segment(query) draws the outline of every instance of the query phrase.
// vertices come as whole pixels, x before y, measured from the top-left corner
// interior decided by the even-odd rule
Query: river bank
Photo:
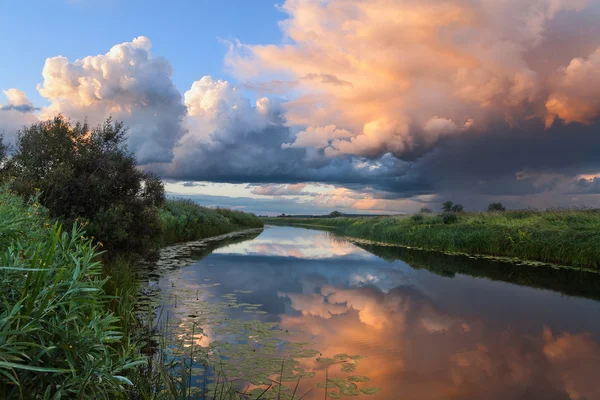
[[[148,363],[150,337],[153,333],[152,310],[148,310],[149,319],[141,319],[139,312],[140,281],[133,268],[136,257],[126,254],[106,258],[103,243],[86,233],[86,223],[76,223],[72,226],[65,226],[50,217],[48,210],[41,205],[36,197],[26,200],[5,186],[0,186],[0,282],[2,323],[0,327],[0,397],[4,399],[39,398],[95,398],[99,399],[136,398],[163,388],[166,383],[160,375],[154,374],[156,381],[148,381],[148,371],[161,372]],[[186,236],[170,236],[160,241],[166,243],[193,238],[195,247],[209,251],[211,246],[221,240],[234,240],[242,235],[254,234],[262,228],[262,222],[255,216],[231,210],[205,208],[183,201],[169,201],[161,213],[164,232],[179,228]],[[192,245],[186,244],[168,248],[190,249]],[[193,228],[200,224],[204,229]],[[216,232],[223,234],[214,238]]]
[[[520,210],[503,212],[469,213],[417,214],[411,216],[312,218],[263,218],[266,224],[303,226],[315,229],[330,230],[340,235],[376,242],[382,244],[418,249],[439,251],[448,254],[459,254],[475,256],[500,257],[515,261],[548,263],[596,270],[600,265],[600,212],[596,210],[555,210],[549,211]]]

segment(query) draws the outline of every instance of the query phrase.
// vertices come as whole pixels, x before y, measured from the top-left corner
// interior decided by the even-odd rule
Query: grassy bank
[[[600,210],[554,210],[548,211],[526,210],[513,211],[473,213],[416,214],[412,216],[341,218],[264,218],[264,223],[305,226],[320,229],[329,229],[339,234],[394,245],[433,250],[451,253],[507,257],[581,267],[599,268],[600,264]]]
[[[136,316],[134,306],[139,290],[139,283],[132,267],[132,258],[126,254],[118,257],[103,257],[104,244],[87,235],[85,224],[75,224],[71,227],[64,227],[50,218],[48,210],[39,204],[37,197],[26,200],[15,194],[6,185],[0,187],[0,292],[2,296],[0,303],[0,399],[39,399],[76,398],[80,399],[159,398],[154,393],[165,388],[167,379],[148,366],[149,339],[152,334],[152,322],[142,321]],[[186,240],[198,239],[242,229],[262,226],[262,222],[252,215],[234,211],[208,209],[186,201],[168,201],[161,211],[161,228],[166,235],[160,241],[165,244]]]
[[[167,200],[165,204],[160,211],[161,231],[162,229],[161,242],[162,246],[168,245],[180,242],[202,239],[244,229],[259,228],[263,226],[263,222],[259,218],[252,214],[226,209],[202,207],[190,200],[178,199],[174,200]]]
[[[48,219],[45,211],[34,199],[27,203],[4,188],[0,192],[0,252],[2,259],[0,266],[0,291],[2,298],[0,305],[0,399],[33,399],[84,398],[115,399],[131,382],[126,376],[145,361],[140,355],[141,344],[132,343],[123,330],[124,321],[110,309],[114,300],[123,308],[131,307],[125,300],[107,296],[101,262],[98,261],[99,249],[80,227],[65,229]]]

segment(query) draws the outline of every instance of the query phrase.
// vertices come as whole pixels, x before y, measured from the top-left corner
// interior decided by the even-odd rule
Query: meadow
[[[355,238],[378,242],[383,244],[438,251],[451,254],[460,254],[498,257],[596,269],[600,266],[600,210],[590,209],[559,209],[543,211],[531,209],[510,211],[476,212],[419,213],[410,216],[313,218],[263,218],[264,223],[304,226],[313,228],[330,230],[338,234]]]

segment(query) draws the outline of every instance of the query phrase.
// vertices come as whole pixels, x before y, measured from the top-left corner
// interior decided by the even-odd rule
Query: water
[[[367,399],[499,399],[587,400],[600,399],[600,277],[592,273],[513,266],[496,262],[446,257],[430,253],[356,245],[325,232],[289,227],[267,227],[258,237],[216,249],[207,256],[205,252],[187,260],[188,265],[164,271],[158,285],[166,299],[171,318],[179,328],[187,326],[187,333],[169,334],[189,337],[189,322],[203,329],[203,335],[191,338],[197,348],[223,343],[240,344],[240,351],[233,345],[222,353],[225,374],[248,376],[263,367],[262,378],[278,380],[281,355],[288,355],[284,375],[301,376],[295,398],[311,390],[304,399],[325,399],[325,380],[332,399],[347,393]],[[268,387],[265,381],[255,387],[240,379],[240,391]],[[277,390],[290,397],[298,379],[286,379],[287,392]],[[263,354],[270,359],[270,364],[255,363]],[[257,321],[263,327],[243,325],[244,321]],[[301,354],[300,349],[317,350],[313,353]]]

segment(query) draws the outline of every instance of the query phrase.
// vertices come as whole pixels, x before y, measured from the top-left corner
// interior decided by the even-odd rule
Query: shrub
[[[410,217],[413,222],[418,223],[422,223],[424,220],[424,216],[421,214],[415,214]]]
[[[451,212],[454,203],[451,201],[447,201],[442,204],[442,211],[445,212]]]
[[[138,357],[139,348],[124,339],[119,326],[119,318],[108,311],[101,266],[97,260],[98,252],[83,230],[75,225],[70,232],[63,232],[59,224],[50,224],[38,203],[24,204],[20,198],[9,193],[5,187],[0,190],[0,243],[1,247],[0,290],[3,300],[0,304],[0,397],[4,399],[37,398],[51,399],[66,398],[87,398],[114,399],[130,382],[125,376],[128,370],[146,361]]]
[[[424,214],[428,214],[433,212],[432,211],[430,208],[424,207],[420,209],[420,213]]]
[[[107,249],[123,252],[133,252],[145,255],[158,249],[160,230],[159,215],[158,211],[164,202],[164,188],[158,177],[138,170],[134,156],[128,152],[125,143],[125,130],[122,123],[115,123],[109,118],[103,125],[92,129],[85,123],[73,124],[60,116],[50,120],[33,124],[19,132],[14,155],[7,163],[5,169],[13,179],[13,188],[26,197],[41,189],[40,202],[49,210],[51,217],[61,219],[68,227],[78,220],[89,223],[87,230],[89,234],[105,244]]]
[[[455,204],[451,207],[451,211],[456,213],[457,212],[463,212],[464,210],[464,208],[462,204]]]
[[[458,218],[456,214],[452,212],[448,212],[450,213],[443,213],[441,216],[442,220],[444,224],[453,224],[457,222],[458,222]]]
[[[506,210],[502,203],[492,203],[488,205],[488,211],[490,212],[497,211],[501,212]]]

